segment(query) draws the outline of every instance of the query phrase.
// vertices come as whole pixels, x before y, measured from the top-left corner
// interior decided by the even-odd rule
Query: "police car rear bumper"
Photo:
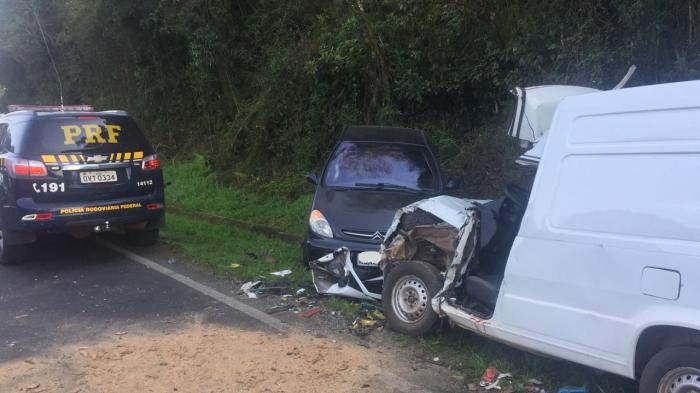
[[[74,202],[70,203],[38,203],[31,198],[19,198],[15,206],[7,205],[1,207],[0,212],[4,230],[13,232],[17,243],[33,241],[33,234],[71,232],[86,228],[93,228],[100,225],[101,230],[107,230],[134,227],[145,229],[158,228],[164,224],[164,200],[162,192],[157,192],[152,194],[108,200]]]

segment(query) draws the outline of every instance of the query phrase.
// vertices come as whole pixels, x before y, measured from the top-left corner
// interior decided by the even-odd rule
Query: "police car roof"
[[[5,117],[43,117],[41,118],[50,117],[64,117],[83,116],[87,117],[94,116],[103,116],[107,115],[122,116],[129,116],[128,112],[121,110],[93,111],[57,111],[35,110],[21,110],[17,111],[14,111],[0,116]]]
[[[361,126],[354,125],[345,127],[340,141],[367,142],[376,142],[399,143],[422,145],[428,145],[427,137],[422,130],[398,127],[365,125]]]

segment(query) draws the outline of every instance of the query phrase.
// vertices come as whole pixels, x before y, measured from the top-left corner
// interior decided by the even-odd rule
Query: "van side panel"
[[[604,92],[568,98],[560,106],[554,119],[519,234],[511,250],[497,306],[492,319],[494,334],[520,345],[526,345],[550,354],[633,378],[636,339],[644,328],[658,324],[668,324],[700,330],[700,83],[696,81]],[[676,286],[679,294],[675,300],[670,295]]]

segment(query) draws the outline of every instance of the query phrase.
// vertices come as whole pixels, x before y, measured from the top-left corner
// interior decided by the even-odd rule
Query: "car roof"
[[[0,119],[23,118],[48,118],[55,117],[88,116],[104,116],[108,115],[113,116],[129,116],[126,111],[118,110],[96,111],[52,111],[30,110],[21,110],[19,111],[15,111],[0,115]]]
[[[378,142],[401,143],[420,145],[428,145],[427,137],[422,130],[408,128],[385,126],[363,125],[352,125],[345,127],[340,139],[342,141],[365,142]]]

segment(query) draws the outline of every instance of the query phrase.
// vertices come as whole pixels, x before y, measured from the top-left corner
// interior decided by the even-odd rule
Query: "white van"
[[[538,162],[531,190],[510,186],[503,197],[492,201],[474,201],[441,196],[401,208],[386,236],[380,264],[385,274],[383,301],[388,321],[393,329],[413,335],[426,334],[442,316],[469,330],[523,349],[554,356],[641,381],[640,392],[677,393],[700,392],[700,80],[608,91],[577,90],[548,110],[554,113],[550,128],[546,115],[541,122],[549,129],[546,133],[529,132],[543,127],[535,125],[536,110],[528,112],[526,91],[519,92],[511,134],[537,144],[524,161]]]

